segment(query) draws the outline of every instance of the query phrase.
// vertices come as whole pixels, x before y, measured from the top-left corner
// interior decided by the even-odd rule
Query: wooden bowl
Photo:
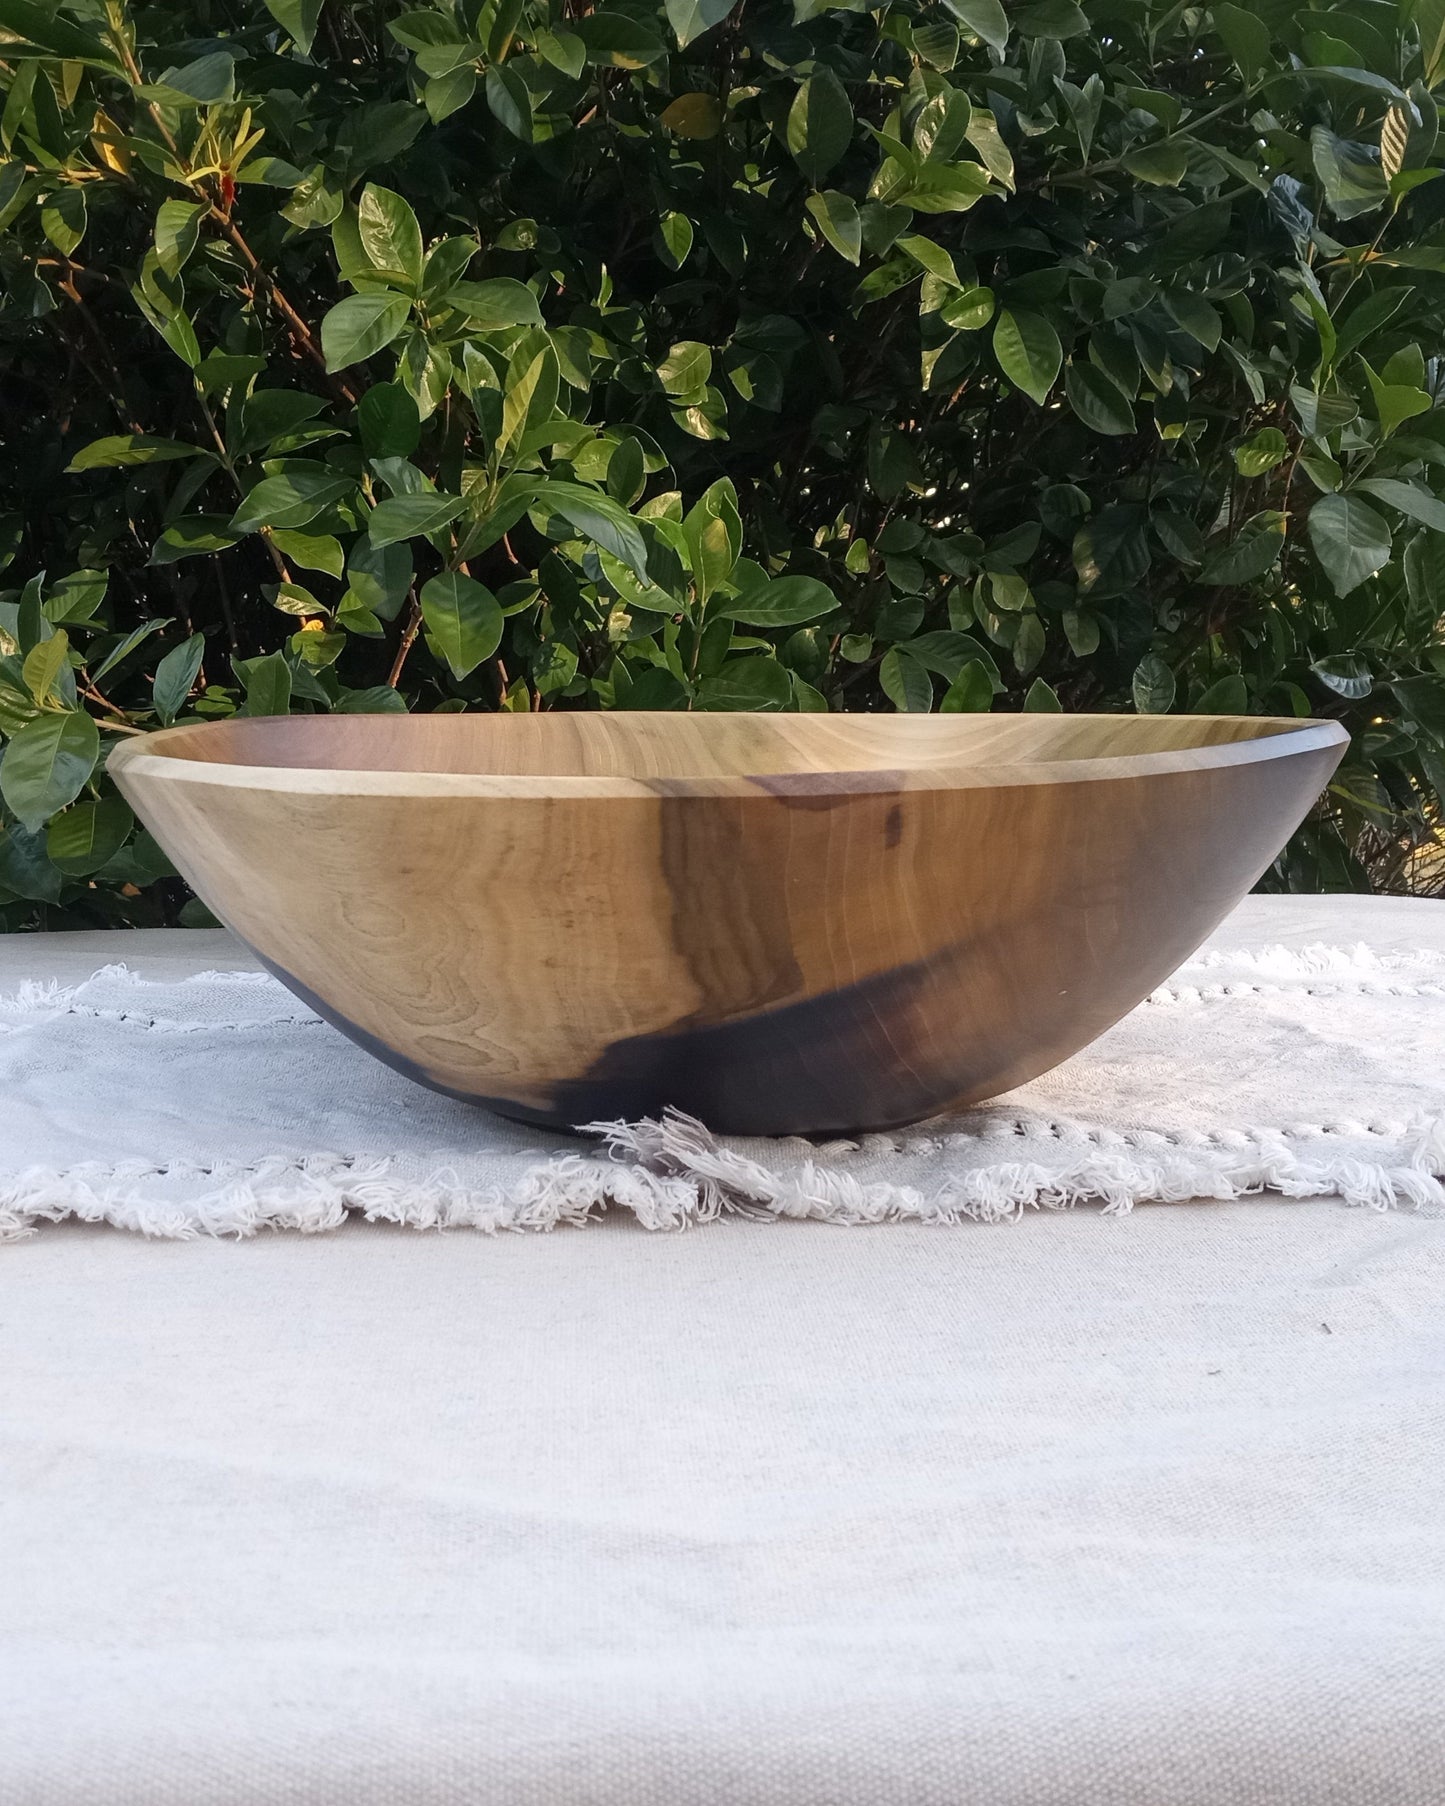
[[[554,714],[278,717],[174,728],[123,744],[109,762],[121,789],[200,896],[297,995],[379,1058],[422,1083],[528,1121],[564,1127],[680,1107],[725,1133],[768,1134],[885,1128],[997,1095],[1047,1070],[1099,1035],[1163,981],[1256,882],[1327,783],[1348,738],[1338,724],[1231,716]]]

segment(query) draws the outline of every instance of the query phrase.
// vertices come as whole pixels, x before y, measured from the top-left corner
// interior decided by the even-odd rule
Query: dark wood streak
[[[720,1132],[759,1135],[845,1131],[865,1122],[881,1128],[903,1124],[939,1109],[966,1079],[968,1052],[962,1049],[958,1075],[929,1070],[916,1057],[928,1031],[929,998],[950,989],[968,954],[961,945],[854,984],[731,1021],[702,1026],[680,1024],[673,1030],[614,1043],[580,1078],[557,1085],[550,1102],[554,1121],[576,1124],[642,1114],[657,1116],[670,1106],[698,1117]]]
[[[789,808],[826,812],[836,809],[861,792],[906,786],[905,773],[870,770],[866,772],[844,772],[817,774],[785,772],[750,776],[746,781]]]

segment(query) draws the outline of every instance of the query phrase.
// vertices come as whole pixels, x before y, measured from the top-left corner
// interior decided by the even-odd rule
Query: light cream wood
[[[201,897],[296,991],[363,1045],[420,1081],[532,1120],[570,1124],[679,1106],[732,1133],[816,1132],[889,1126],[997,1094],[1053,1066],[1106,1029],[1167,976],[1258,879],[1329,779],[1348,737],[1336,724],[1237,717],[554,714],[276,718],[172,729],[124,745],[109,761],[119,785]]]

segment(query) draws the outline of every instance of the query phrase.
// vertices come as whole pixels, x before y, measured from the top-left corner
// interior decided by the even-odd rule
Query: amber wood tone
[[[1337,724],[1231,717],[549,714],[273,718],[171,729],[123,745],[109,762],[120,787],[201,897],[292,989],[362,1045],[415,1080],[527,1120],[570,1126],[678,1106],[731,1133],[825,1132],[892,1126],[991,1097],[1045,1071],[1099,1035],[1167,977],[1257,880],[1329,780],[1347,740]]]

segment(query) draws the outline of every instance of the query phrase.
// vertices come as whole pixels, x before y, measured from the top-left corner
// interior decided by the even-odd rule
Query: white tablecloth
[[[621,1217],[589,1232],[489,1239],[355,1225],[336,1236],[164,1243],[64,1224],[0,1249],[0,1803],[15,1806],[1139,1806],[1436,1806],[1445,1798],[1445,1219],[1259,1200],[1027,1217],[1012,1226],[838,1228],[731,1221],[679,1236],[649,1235]],[[43,937],[0,941],[0,977],[78,978],[117,953],[154,976],[226,962],[225,942],[202,936]],[[1328,898],[1247,903],[1282,944],[1337,939]],[[1379,903],[1372,945],[1445,944],[1445,909]]]

